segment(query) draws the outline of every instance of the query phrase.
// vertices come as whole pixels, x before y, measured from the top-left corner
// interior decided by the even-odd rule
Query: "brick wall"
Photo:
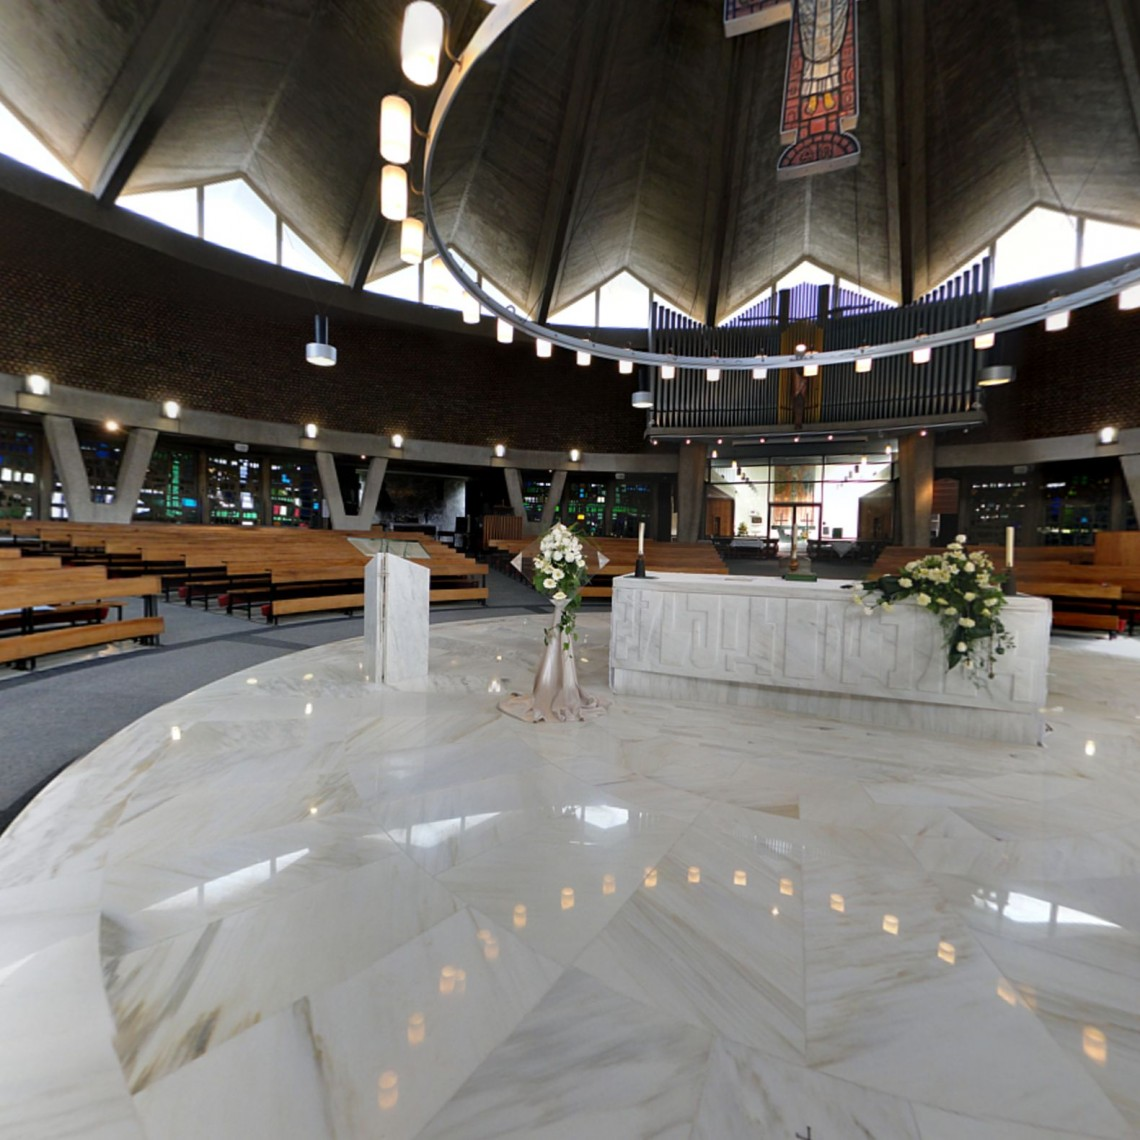
[[[1121,312],[1115,297],[1072,313],[1068,330],[1047,333],[1041,321],[1018,332],[1008,358],[1018,363],[1017,381],[1008,386],[988,390],[983,397],[990,424],[984,429],[971,429],[964,442],[1001,442],[1090,433],[1109,424],[1122,429],[1140,427],[1140,310]]]
[[[588,369],[577,367],[571,354],[557,351],[553,360],[538,361],[530,339],[505,347],[484,336],[407,327],[328,305],[338,289],[314,282],[315,297],[325,300],[340,361],[334,369],[318,369],[303,360],[317,304],[197,267],[6,194],[0,200],[0,372],[41,372],[61,384],[157,401],[173,397],[188,407],[271,421],[318,422],[321,426],[484,446],[500,441],[512,446],[559,450],[575,445],[590,451],[636,452],[643,449],[643,415],[630,407],[633,377],[619,377],[615,365],[598,361]]]

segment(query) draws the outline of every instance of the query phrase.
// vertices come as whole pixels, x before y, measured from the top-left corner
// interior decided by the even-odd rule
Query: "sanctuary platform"
[[[617,697],[607,716],[583,723],[527,725],[497,712],[501,693],[529,681],[543,647],[541,618],[482,620],[431,628],[429,677],[384,688],[365,682],[360,639],[298,653],[224,679],[146,715],[70,768],[0,838],[0,1131],[3,1140],[476,1140],[842,1138],[889,1140],[1125,1140],[1140,1129],[1140,648],[1123,639],[1055,647],[1045,748],[943,738],[758,709]],[[588,612],[579,618],[582,683],[605,693],[609,619]]]
[[[934,733],[1033,743],[1043,738],[1051,608],[1045,598],[1012,597],[1002,611],[1002,620],[1015,639],[1014,647],[995,659],[992,677],[960,667],[948,672],[942,630],[935,617],[911,602],[867,615],[854,601],[853,591],[828,582],[666,573],[643,579],[626,576],[614,580],[610,682],[614,692],[658,699],[738,704]]]

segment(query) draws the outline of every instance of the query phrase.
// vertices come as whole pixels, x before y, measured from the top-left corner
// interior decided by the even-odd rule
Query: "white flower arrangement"
[[[1007,632],[999,616],[1005,601],[999,580],[995,581],[993,563],[982,550],[966,551],[966,536],[958,535],[943,552],[909,562],[898,573],[863,583],[854,600],[870,615],[880,605],[886,613],[899,601],[911,599],[938,617],[944,633],[949,670],[961,663],[969,671],[984,665],[992,678],[994,658],[1013,646],[1013,636]]]
[[[565,602],[558,626],[564,639],[564,648],[568,650],[572,639],[576,638],[575,617],[581,602],[580,589],[589,579],[584,547],[581,540],[568,526],[558,523],[540,539],[538,556],[534,558],[532,583],[535,589],[557,603]]]

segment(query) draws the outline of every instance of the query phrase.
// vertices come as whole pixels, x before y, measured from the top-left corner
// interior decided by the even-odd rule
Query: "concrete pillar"
[[[327,452],[317,452],[316,457],[323,498],[329,509],[329,516],[333,530],[368,530],[372,525],[386,472],[387,459],[375,457],[370,462],[358,512],[351,515],[345,510],[333,455]]]
[[[1134,512],[1140,517],[1140,454],[1122,455],[1120,459],[1122,470],[1128,493],[1131,499]]]
[[[526,518],[526,513],[521,480],[521,473],[518,468],[502,468],[512,513],[516,517]]]
[[[933,506],[934,456],[933,436],[914,433],[899,438],[899,492],[898,499],[901,527],[901,545],[927,547],[930,542],[930,522]]]
[[[566,470],[557,470],[552,473],[550,488],[542,509],[541,524],[543,532],[549,529],[554,523],[554,515],[561,503],[566,481],[567,474]]]
[[[694,542],[703,536],[706,493],[707,448],[706,444],[683,444],[680,450],[677,480],[677,501],[678,517],[677,538],[679,542]]]
[[[152,429],[134,429],[128,434],[122,454],[112,503],[97,504],[92,501],[90,485],[73,422],[70,418],[49,415],[44,417],[45,433],[55,468],[60,480],[70,519],[80,523],[100,523],[125,524],[131,521],[153,452],[158,433]]]

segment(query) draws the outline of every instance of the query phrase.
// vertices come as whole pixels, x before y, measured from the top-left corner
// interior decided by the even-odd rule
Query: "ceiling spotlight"
[[[418,265],[423,261],[424,239],[424,223],[419,219],[408,216],[404,218],[401,225],[399,257],[402,261],[410,265]]]
[[[512,343],[514,338],[514,327],[508,321],[501,317],[498,317],[496,325],[496,338],[499,343],[506,344]]]
[[[419,86],[430,87],[437,81],[444,34],[444,18],[439,8],[425,0],[414,0],[405,8],[401,39],[401,65],[403,73],[409,80]]]
[[[1120,310],[1129,310],[1140,308],[1140,284],[1136,284],[1122,290],[1118,296],[1118,304]]]
[[[318,426],[314,423],[306,423],[303,427],[303,433],[304,437],[311,440],[317,438],[318,434]]]
[[[503,458],[505,455],[506,449],[504,444],[500,443],[494,445],[494,454],[496,458]]]
[[[767,367],[757,366],[752,369],[752,377],[756,380],[763,380],[767,379],[768,372]]]
[[[162,412],[165,417],[171,419],[177,419],[180,417],[181,409],[180,405],[177,401],[171,400],[166,400],[162,405]]]
[[[535,342],[536,356],[545,359],[552,357],[552,348],[553,346],[551,341],[543,338],[536,338]]]
[[[640,390],[633,393],[631,402],[633,407],[639,409],[648,409],[653,407],[653,397],[651,391]]]
[[[856,358],[854,366],[856,373],[866,374],[871,371],[873,362],[871,356],[862,356]]]
[[[327,317],[316,315],[315,320],[315,329],[314,340],[306,345],[305,353],[307,362],[319,366],[326,367],[335,365],[337,360],[337,351],[329,342],[329,325]]]
[[[412,127],[412,109],[410,103],[399,95],[392,94],[384,97],[381,102],[379,126],[379,152],[385,162],[405,166],[411,159]]]
[[[982,369],[978,375],[977,384],[981,387],[998,386],[1010,383],[1015,379],[1015,370],[1013,366],[1007,365],[997,365]]]
[[[621,374],[628,375],[633,373],[634,367],[634,363],[632,359],[623,358],[619,360],[619,371]]]
[[[581,451],[577,448],[571,448],[569,452],[569,458],[571,462],[579,462],[581,458]]]
[[[408,189],[407,171],[403,168],[392,164],[382,166],[380,184],[380,213],[386,220],[401,221],[407,217]]]
[[[26,392],[32,395],[44,397],[49,396],[51,386],[50,382],[47,378],[40,374],[30,374],[25,377],[25,388]]]
[[[579,350],[576,354],[576,362],[579,366],[586,367],[590,365],[592,357],[591,358],[591,353]]]
[[[926,364],[931,360],[932,352],[931,348],[927,346],[915,348],[912,352],[912,363],[916,365]]]
[[[1044,323],[1046,331],[1061,331],[1069,328],[1070,312],[1067,310],[1052,313],[1047,316]]]
[[[804,343],[798,343],[795,347],[795,354],[801,356],[805,354],[807,350],[807,345]]]
[[[465,324],[474,325],[479,323],[480,319],[480,306],[478,300],[470,294],[465,292],[461,304],[462,319]]]
[[[1098,443],[1103,444],[1112,444],[1117,442],[1119,433],[1115,426],[1104,426],[1097,432]]]
[[[404,444],[404,437],[399,433],[393,433],[390,438],[391,446],[396,449],[402,448]]]
[[[660,366],[660,377],[664,380],[671,380],[675,378],[676,372],[676,365],[669,363],[671,364],[664,364]]]
[[[109,419],[104,422],[104,428],[107,432],[114,433],[118,432],[120,430],[121,426],[117,420]]]

